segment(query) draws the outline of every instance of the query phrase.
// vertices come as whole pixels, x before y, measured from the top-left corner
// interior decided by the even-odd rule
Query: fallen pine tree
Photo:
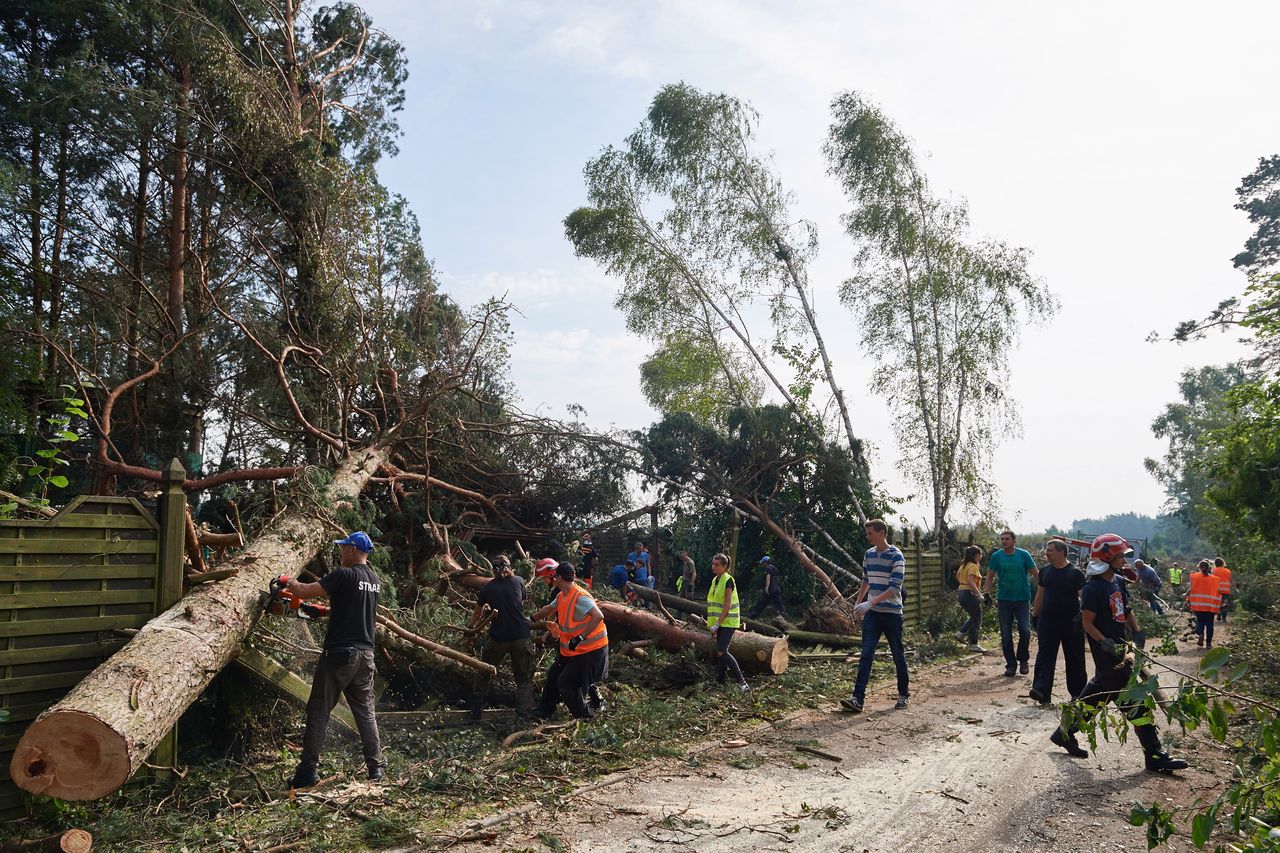
[[[703,602],[699,602],[655,590],[629,582],[626,586],[640,599],[655,603],[660,603],[668,609],[686,613],[693,613],[705,619],[707,614],[707,605]],[[748,629],[756,633],[768,636],[780,636],[785,632],[774,626],[745,617],[742,622]]]
[[[692,646],[709,658],[714,650],[714,642],[708,631],[668,623],[654,614],[606,601],[596,600],[610,630],[622,630],[641,639],[652,639],[658,647],[671,651],[679,651]],[[744,671],[780,674],[785,671],[789,663],[788,643],[785,637],[770,637],[746,631],[737,631],[731,640],[730,651],[738,661]],[[456,574],[450,577],[452,582],[470,589],[480,589],[492,579],[474,574]]]
[[[10,768],[12,781],[24,790],[68,800],[94,800],[116,791],[140,766],[217,673],[230,663],[262,614],[262,595],[271,579],[281,574],[296,575],[332,538],[332,525],[316,517],[319,507],[296,507],[283,513],[262,536],[230,562],[240,573],[220,582],[197,586],[175,605],[143,626],[132,640],[78,684],[68,695],[41,714],[26,730],[15,749]],[[332,496],[357,495],[387,458],[387,450],[377,447],[352,453],[335,471],[327,493]]]

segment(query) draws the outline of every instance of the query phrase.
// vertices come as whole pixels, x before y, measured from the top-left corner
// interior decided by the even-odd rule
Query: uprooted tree
[[[73,467],[100,493],[145,494],[162,478],[155,461],[177,455],[191,472],[185,490],[203,498],[203,520],[228,530],[241,520],[252,546],[231,559],[239,574],[198,588],[143,629],[128,645],[32,726],[14,761],[14,780],[65,797],[100,794],[129,776],[252,630],[270,576],[301,573],[338,529],[359,525],[390,548],[375,555],[375,567],[388,581],[434,555],[450,553],[469,528],[493,523],[552,525],[620,508],[623,478],[607,457],[573,439],[574,426],[523,417],[514,407],[506,370],[506,304],[495,299],[467,309],[440,292],[411,210],[379,184],[374,165],[394,144],[405,73],[401,48],[353,5],[183,2],[53,5],[47,14],[0,13],[9,97],[4,102],[6,160],[32,164],[16,173],[0,221],[0,274],[26,287],[23,311],[5,299],[0,365],[7,377],[0,412],[15,432],[37,432],[51,407],[73,394],[74,410],[64,427],[92,447]]]

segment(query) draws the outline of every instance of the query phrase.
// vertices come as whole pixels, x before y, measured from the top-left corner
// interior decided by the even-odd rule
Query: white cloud
[[[442,289],[462,304],[472,304],[489,298],[504,296],[519,309],[543,306],[561,300],[586,297],[605,298],[611,302],[617,286],[616,281],[583,265],[567,270],[540,269],[526,272],[509,272],[489,271],[473,274],[442,274]]]

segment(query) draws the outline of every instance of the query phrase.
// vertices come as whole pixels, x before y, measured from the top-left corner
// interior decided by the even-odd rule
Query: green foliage
[[[1242,733],[1233,741],[1240,759],[1224,792],[1213,803],[1191,809],[1189,832],[1193,845],[1202,849],[1216,830],[1231,832],[1237,841],[1231,849],[1254,851],[1275,850],[1274,827],[1280,820],[1280,715],[1269,697],[1240,693],[1244,684],[1264,684],[1273,696],[1276,684],[1269,674],[1260,682],[1250,680],[1254,669],[1248,659],[1229,667],[1234,652],[1218,646],[1201,657],[1198,674],[1183,673],[1175,692],[1162,703],[1157,692],[1157,677],[1145,673],[1165,666],[1157,660],[1134,649],[1138,664],[1118,702],[1129,707],[1128,714],[1103,710],[1095,712],[1074,703],[1064,707],[1064,724],[1077,723],[1096,750],[1098,734],[1122,740],[1128,727],[1160,718],[1192,731],[1204,725],[1215,742],[1229,744],[1234,729]],[[1169,841],[1180,831],[1175,814],[1156,805],[1134,805],[1130,821],[1136,826],[1146,825],[1148,849]],[[1269,660],[1276,654],[1277,637],[1272,630],[1269,637],[1241,636],[1241,642],[1250,642],[1250,654]]]

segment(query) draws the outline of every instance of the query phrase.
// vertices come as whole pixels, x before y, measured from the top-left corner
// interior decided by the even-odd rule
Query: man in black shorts
[[[379,782],[384,776],[379,733],[375,716],[374,676],[374,635],[380,580],[366,562],[374,544],[366,533],[357,531],[334,543],[341,547],[341,566],[327,573],[318,583],[303,583],[291,578],[288,590],[303,600],[327,595],[331,606],[324,646],[316,668],[307,708],[307,720],[301,759],[290,783],[292,789],[309,788],[318,782],[318,764],[326,737],[330,714],[340,695],[345,696],[356,723],[370,780]]]

